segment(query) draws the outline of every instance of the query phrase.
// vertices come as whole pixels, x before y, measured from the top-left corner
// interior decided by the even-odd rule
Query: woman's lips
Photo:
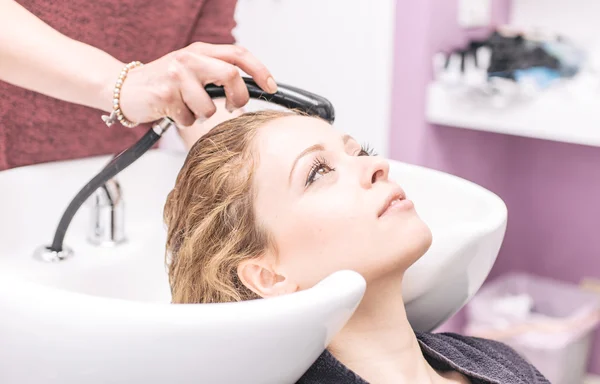
[[[401,211],[406,211],[411,209],[414,208],[414,203],[410,200],[406,199],[402,199],[400,200],[396,200],[392,201],[390,205],[386,208],[380,217],[384,216],[391,213]]]
[[[382,208],[378,213],[378,217],[381,217],[387,214],[400,211],[405,211],[414,208],[414,203],[410,200],[406,199],[404,191],[400,189],[396,189],[389,195],[384,204]]]

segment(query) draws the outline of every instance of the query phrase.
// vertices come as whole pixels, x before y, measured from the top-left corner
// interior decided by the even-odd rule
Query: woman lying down
[[[291,112],[264,111],[244,115],[222,123],[197,142],[191,150],[164,207],[168,230],[169,275],[174,303],[214,303],[266,298],[308,289],[335,271],[349,269],[359,272],[367,281],[365,296],[353,316],[298,383],[307,384],[374,383],[500,383],[504,384],[549,383],[540,373],[505,345],[492,341],[449,334],[414,333],[409,324],[402,299],[402,281],[405,270],[426,252],[432,241],[431,233],[399,186],[388,178],[389,165],[384,159],[373,155],[350,137],[340,133],[325,121]]]

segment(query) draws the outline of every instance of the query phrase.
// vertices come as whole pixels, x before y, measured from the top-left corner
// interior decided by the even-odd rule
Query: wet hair
[[[231,302],[255,299],[260,297],[243,285],[237,274],[237,267],[242,261],[257,257],[264,253],[270,245],[268,233],[257,224],[254,208],[253,173],[258,160],[253,150],[253,142],[259,127],[281,117],[301,114],[294,111],[280,111],[269,110],[249,113],[221,123],[200,139],[192,147],[178,176],[173,190],[169,193],[164,209],[164,218],[167,228],[166,256],[173,303],[204,303]]]

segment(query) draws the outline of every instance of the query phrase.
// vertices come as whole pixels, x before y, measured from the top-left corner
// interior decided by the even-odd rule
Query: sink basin
[[[476,184],[449,174],[427,168],[391,161],[390,174],[405,189],[407,194],[414,202],[418,213],[431,229],[433,234],[433,242],[427,253],[407,270],[403,283],[403,295],[409,321],[415,330],[427,332],[434,330],[462,308],[479,289],[487,277],[496,259],[505,235],[507,215],[506,205],[498,196]]]
[[[197,305],[172,305],[164,261],[165,230],[162,219],[162,207],[184,159],[182,155],[153,149],[119,175],[126,206],[126,243],[112,248],[95,247],[86,241],[89,213],[86,205],[76,214],[64,242],[75,251],[75,256],[60,263],[43,263],[32,257],[37,246],[49,244],[62,212],[79,188],[101,169],[109,158],[103,157],[22,167],[0,173],[0,323],[0,384],[15,384],[236,383],[293,383],[312,363],[351,316],[362,298],[365,287],[364,278],[352,271],[336,272],[311,289],[278,298],[237,303]],[[461,308],[480,287],[492,267],[503,239],[506,223],[506,206],[496,195],[463,179],[428,169],[392,161],[391,174],[405,189],[434,233],[433,247],[406,273],[404,295],[410,321],[417,330],[432,330]]]

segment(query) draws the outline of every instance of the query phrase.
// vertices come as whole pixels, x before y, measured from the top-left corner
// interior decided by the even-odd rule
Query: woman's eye
[[[325,165],[319,167],[316,172],[315,177],[317,176],[321,176],[326,174],[332,170],[331,168]]]
[[[377,155],[372,148],[368,145],[363,145],[358,153],[358,156],[377,156]]]
[[[307,187],[314,182],[330,172],[336,170],[329,165],[324,159],[316,159],[310,171],[306,182],[305,187]]]

